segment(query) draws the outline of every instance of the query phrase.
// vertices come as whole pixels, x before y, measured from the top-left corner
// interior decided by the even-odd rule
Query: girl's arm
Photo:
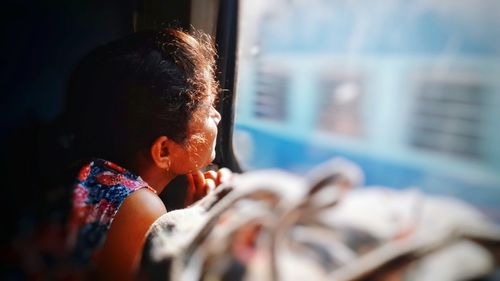
[[[136,191],[125,199],[111,225],[104,245],[100,254],[96,259],[97,267],[97,276],[103,280],[132,280],[138,268],[146,234],[153,222],[162,215],[166,213],[166,209],[160,198],[153,192],[145,188]]]

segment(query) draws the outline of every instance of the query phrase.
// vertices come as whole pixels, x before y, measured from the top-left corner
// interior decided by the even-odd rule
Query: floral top
[[[18,230],[17,234],[7,247],[0,252],[0,260],[2,264],[0,272],[0,280],[88,280],[94,266],[92,259],[98,254],[102,247],[112,222],[124,200],[135,191],[142,188],[147,188],[155,192],[144,180],[121,167],[108,161],[100,159],[94,159],[83,163],[82,167],[69,188],[73,196],[63,200],[71,200],[70,213],[66,217],[66,210],[58,210],[56,206],[47,211],[48,215],[38,219],[34,217],[26,219],[25,227]]]
[[[102,246],[112,222],[119,208],[126,198],[135,191],[142,188],[147,188],[155,192],[144,180],[121,167],[108,161],[100,159],[95,159],[87,164],[79,171],[76,182],[73,188],[72,208],[69,219],[67,242],[71,253],[72,262],[87,264],[99,251]]]

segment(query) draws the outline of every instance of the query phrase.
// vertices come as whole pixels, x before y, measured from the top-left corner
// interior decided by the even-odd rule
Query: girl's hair
[[[218,92],[218,85],[215,79],[215,50],[210,37],[200,32],[191,35],[175,29],[165,29],[158,31],[141,31],[99,47],[84,57],[70,79],[66,122],[71,125],[78,157],[99,157],[118,162],[125,161],[138,152],[149,147],[156,138],[163,135],[181,144],[186,141],[188,124],[194,113],[199,107],[215,98]]]

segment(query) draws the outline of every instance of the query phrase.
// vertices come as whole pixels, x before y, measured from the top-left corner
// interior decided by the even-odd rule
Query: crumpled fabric
[[[438,280],[470,280],[482,277],[492,280],[498,275],[500,246],[500,228],[491,222],[476,209],[462,201],[446,197],[431,197],[415,189],[394,190],[384,187],[363,187],[363,173],[355,164],[343,159],[335,159],[319,166],[304,177],[277,170],[254,171],[234,176],[232,181],[219,186],[216,190],[190,208],[173,211],[164,215],[153,224],[148,234],[139,279],[144,280]]]

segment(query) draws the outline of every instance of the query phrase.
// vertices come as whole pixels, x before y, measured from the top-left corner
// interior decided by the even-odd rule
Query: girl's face
[[[188,136],[186,142],[178,152],[172,162],[173,167],[172,168],[176,174],[184,174],[193,172],[196,170],[206,166],[214,160],[215,156],[215,148],[217,133],[217,126],[221,119],[221,115],[213,106],[213,102],[209,101],[194,112],[193,116],[188,125]]]

